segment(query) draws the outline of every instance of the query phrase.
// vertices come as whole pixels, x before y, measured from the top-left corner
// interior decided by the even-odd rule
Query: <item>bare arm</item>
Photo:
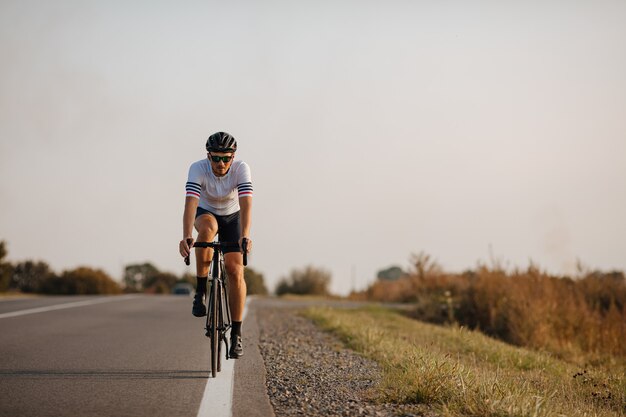
[[[239,243],[241,246],[241,241],[244,237],[248,239],[248,250],[249,252],[252,246],[252,242],[250,238],[251,220],[252,197],[240,197],[239,200],[240,209],[241,231],[241,237]]]
[[[189,256],[190,250],[190,246],[186,240],[190,238],[193,245],[193,228],[195,217],[196,210],[198,206],[199,200],[193,197],[186,197],[185,201],[185,205],[183,219],[183,239],[180,241],[179,246],[180,252],[183,257]]]

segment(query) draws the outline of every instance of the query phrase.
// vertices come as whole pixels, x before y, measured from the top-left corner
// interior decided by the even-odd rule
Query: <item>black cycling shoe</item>
[[[236,335],[238,336],[235,336],[231,337],[230,344],[229,357],[235,359],[237,359],[243,356],[242,340],[241,336]]]
[[[206,316],[206,308],[203,299],[203,294],[201,293],[196,293],[194,297],[192,311],[193,316],[197,317],[201,317]]]

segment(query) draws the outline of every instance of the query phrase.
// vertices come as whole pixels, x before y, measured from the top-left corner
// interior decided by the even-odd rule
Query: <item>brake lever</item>
[[[183,259],[186,265],[190,265],[190,257],[189,255]],[[187,238],[186,241],[189,247],[193,241],[193,239],[189,238]],[[190,249],[191,251],[191,246]]]
[[[246,266],[247,266],[247,255],[248,251],[247,250],[248,240],[247,238],[243,238],[242,241],[243,260],[243,265]]]

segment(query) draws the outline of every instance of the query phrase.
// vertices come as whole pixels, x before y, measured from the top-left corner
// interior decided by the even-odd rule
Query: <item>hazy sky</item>
[[[0,13],[0,239],[8,241],[10,260],[43,259],[58,271],[84,264],[102,268],[119,279],[125,264],[148,261],[177,274],[186,270],[177,249],[182,233],[184,186],[190,163],[205,157],[204,144],[209,134],[223,129],[238,138],[238,156],[251,166],[255,191],[252,235],[256,247],[250,265],[264,274],[270,288],[292,268],[313,264],[333,272],[333,290],[344,294],[352,287],[351,270],[356,267],[356,288],[364,288],[380,269],[396,263],[407,268],[410,255],[423,250],[435,257],[446,270],[461,271],[493,255],[512,266],[526,267],[530,259],[554,274],[572,272],[577,258],[591,268],[626,270],[626,1],[612,1],[270,1],[209,2],[1,0]]]

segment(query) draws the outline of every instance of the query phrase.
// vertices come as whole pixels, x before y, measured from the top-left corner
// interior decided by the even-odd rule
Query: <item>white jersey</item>
[[[239,197],[252,197],[252,186],[250,168],[244,161],[234,160],[229,170],[224,176],[220,177],[216,176],[213,172],[208,157],[192,164],[189,170],[188,180],[186,184],[186,197],[199,198],[199,207],[209,211],[214,214],[222,216],[231,214],[240,210],[239,201]]]

